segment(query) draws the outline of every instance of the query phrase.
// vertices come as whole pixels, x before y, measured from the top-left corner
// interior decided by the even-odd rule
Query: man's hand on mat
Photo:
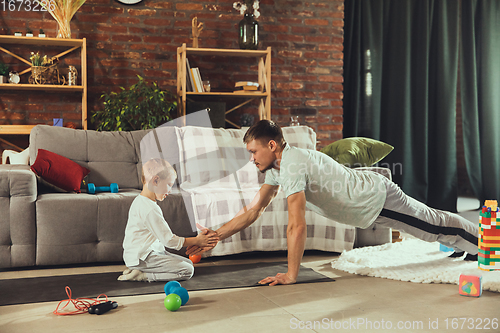
[[[292,278],[287,274],[289,273],[278,273],[276,276],[272,277],[271,276],[259,281],[259,284],[268,284],[272,286],[279,284],[294,284],[297,280]]]

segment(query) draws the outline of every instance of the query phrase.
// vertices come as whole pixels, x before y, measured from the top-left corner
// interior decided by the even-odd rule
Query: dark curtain
[[[500,200],[500,52],[500,1],[470,0],[462,0],[461,44],[460,73],[464,144],[466,164],[470,182],[477,197],[483,202],[487,199]]]
[[[456,212],[457,186],[456,140],[455,126],[459,23],[459,2],[455,0],[345,0],[344,71],[344,137],[361,136],[377,139],[392,144],[395,148],[379,165],[392,169],[394,181],[409,195],[433,207]]]

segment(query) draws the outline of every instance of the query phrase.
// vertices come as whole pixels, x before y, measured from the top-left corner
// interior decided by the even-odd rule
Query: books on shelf
[[[198,92],[205,92],[205,89],[204,89],[202,80],[200,72],[198,67],[197,67],[193,69],[195,69],[195,79]]]
[[[186,57],[186,72],[187,70],[186,77],[186,91],[196,91],[191,70],[190,63],[189,65],[189,61]]]
[[[198,67],[191,68],[191,67],[187,58],[186,59],[186,91],[199,92],[205,92],[205,90],[203,86],[200,72]]]
[[[259,88],[259,84],[257,82],[245,81],[240,81],[235,83],[235,87],[237,88],[241,88],[234,91],[235,92],[258,92]]]

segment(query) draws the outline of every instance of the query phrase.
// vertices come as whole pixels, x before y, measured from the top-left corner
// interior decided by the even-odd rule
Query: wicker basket
[[[29,84],[49,84],[62,85],[66,83],[64,76],[59,76],[59,71],[57,67],[57,63],[47,66],[31,66],[31,75],[29,79]]]

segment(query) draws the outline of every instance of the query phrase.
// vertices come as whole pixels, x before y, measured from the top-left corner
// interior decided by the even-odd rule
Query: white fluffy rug
[[[478,268],[477,262],[465,261],[461,258],[448,258],[451,252],[439,252],[439,243],[430,243],[415,239],[405,239],[401,242],[384,244],[380,246],[365,247],[343,252],[339,258],[331,263],[333,268],[354,274],[420,283],[441,283],[458,284],[460,274],[473,274],[482,276],[483,291],[488,290],[500,293],[500,271],[483,271]]]

